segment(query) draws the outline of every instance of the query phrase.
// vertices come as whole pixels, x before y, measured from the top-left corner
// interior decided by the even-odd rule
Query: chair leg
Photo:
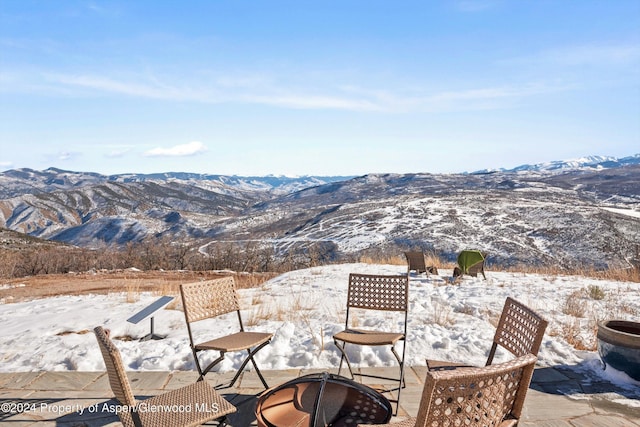
[[[354,374],[348,357],[346,354],[346,342],[343,343],[341,347],[337,340],[334,340],[334,343],[341,353],[341,358],[338,371],[338,375],[340,375],[341,370],[343,362],[344,361],[346,361],[347,365],[348,368],[352,379],[354,379]]]
[[[404,358],[401,359],[395,349],[395,346],[391,346],[391,350],[399,364],[400,368],[400,388],[405,388],[406,384],[404,380]]]
[[[247,349],[248,356],[244,360],[231,381],[228,385],[215,387],[219,389],[222,388],[229,388],[233,386],[241,374],[244,370],[249,361],[251,361],[261,381],[266,389],[268,386],[254,359],[254,355],[271,341],[267,341],[252,350],[251,349]],[[204,371],[200,376],[198,380],[202,380],[207,373],[217,364],[224,359],[224,354],[225,353],[221,352],[221,356],[217,359],[212,362]]]
[[[196,349],[192,347],[192,353],[193,355],[196,368],[200,376],[199,375],[198,381],[200,381],[202,379],[203,375],[202,369],[199,362]]]
[[[401,390],[406,387],[406,382],[404,376],[404,353],[406,342],[403,342],[403,355],[402,359],[397,352],[395,346],[391,346],[391,351],[398,362],[400,371],[398,382],[399,385],[397,389],[398,391],[396,403],[396,409],[394,415],[398,414]],[[334,339],[334,343],[341,353],[341,358],[338,370],[338,374],[339,376],[342,368],[343,360],[346,361],[352,379],[354,379],[354,375],[358,375],[364,377],[371,377],[383,379],[394,379],[392,378],[386,378],[362,374],[363,373],[354,374],[348,357],[346,354],[346,342],[341,345]],[[384,392],[394,391],[394,389],[384,390]]]
[[[397,395],[396,407],[395,411],[394,416],[398,416],[400,398],[402,389],[406,387],[406,384],[404,384],[405,380],[404,379],[404,365],[403,363],[400,367],[400,374],[399,385]]]
[[[256,372],[259,377],[265,388],[265,389],[269,388],[269,387],[266,381],[257,365],[253,356],[251,356],[251,360]]]
[[[202,371],[199,365],[199,363],[197,357],[196,358],[196,364],[200,373],[200,377],[198,378],[198,382],[199,381],[203,380],[206,374],[216,365],[221,362],[224,358],[224,352],[220,352],[220,356],[215,360],[212,362]]]
[[[265,380],[257,366],[257,365],[254,359],[254,355],[262,348],[271,341],[267,341],[259,346],[253,349],[254,350],[247,349],[248,355],[244,360],[231,382],[227,387],[232,387],[243,371],[250,360],[257,371],[256,372],[258,375],[265,388],[269,388]]]

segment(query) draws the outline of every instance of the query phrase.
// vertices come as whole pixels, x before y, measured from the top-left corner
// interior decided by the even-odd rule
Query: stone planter
[[[636,322],[620,320],[607,320],[599,323],[597,335],[598,350],[600,357],[605,365],[608,365],[617,370],[624,372],[635,380],[640,381],[640,322]]]

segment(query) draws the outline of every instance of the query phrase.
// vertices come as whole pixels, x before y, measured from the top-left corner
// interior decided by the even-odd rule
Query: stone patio
[[[105,372],[23,372],[19,373],[0,373],[0,424],[16,427],[37,425],[42,426],[115,426],[120,425],[117,415],[105,409],[104,403],[116,405]],[[617,387],[611,383],[578,375],[568,367],[536,368],[519,427],[640,427],[640,390]],[[221,393],[238,408],[238,412],[229,418],[229,425],[236,427],[256,425],[254,410],[257,394],[263,391],[258,377],[252,372],[244,372],[234,388],[220,389]],[[196,381],[196,372],[129,372],[129,378],[137,397],[151,396]],[[415,366],[406,369],[407,387],[402,391],[398,419],[417,413],[426,370],[425,366]],[[290,369],[278,371],[262,371],[271,387],[296,377],[318,371]],[[208,375],[207,381],[215,386],[230,381],[232,374],[213,374]],[[366,374],[379,376],[388,374],[387,370],[396,368],[369,368],[361,370]],[[364,378],[364,382],[372,386],[385,386],[370,379]]]

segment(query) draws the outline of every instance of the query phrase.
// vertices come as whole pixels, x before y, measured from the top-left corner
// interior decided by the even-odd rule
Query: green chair
[[[486,276],[484,270],[485,262],[487,254],[478,250],[463,250],[458,256],[457,261],[460,272],[460,275],[469,275],[477,278],[477,273],[481,273],[484,279],[486,280]]]

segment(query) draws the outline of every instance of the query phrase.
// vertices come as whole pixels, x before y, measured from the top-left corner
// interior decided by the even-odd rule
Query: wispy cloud
[[[74,159],[80,155],[80,153],[71,151],[61,151],[55,156],[57,160],[65,161]]]
[[[52,74],[47,76],[50,81],[67,86],[81,88],[108,93],[121,94],[136,97],[140,97],[158,99],[183,100],[202,100],[202,95],[184,88],[178,88],[166,85],[142,83],[119,80],[108,77],[89,75],[74,75],[76,76],[57,74]]]
[[[252,95],[244,97],[245,100],[252,103],[299,109],[328,109],[339,110],[362,111],[381,111],[385,108],[372,100],[345,97],[326,95],[312,95],[294,94],[282,95],[278,94],[276,95],[264,95],[258,96]]]
[[[109,152],[105,154],[105,157],[110,158],[120,158],[124,157],[127,153],[131,151],[131,149],[129,148],[126,148],[122,149],[114,149]]]
[[[348,85],[324,85],[312,82],[298,83],[294,87],[282,83],[277,79],[243,77],[239,79],[219,77],[200,81],[192,79],[189,87],[172,84],[173,80],[169,78],[161,79],[156,77],[132,76],[128,79],[119,79],[108,76],[47,74],[44,82],[31,75],[38,84],[24,85],[25,90],[45,90],[47,84],[51,88],[49,93],[65,96],[123,96],[163,101],[194,102],[209,104],[221,104],[230,103],[272,106],[278,108],[402,113],[409,112],[467,111],[477,109],[504,108],[508,105],[504,101],[573,89],[567,86],[525,82],[508,86],[490,86],[460,89],[453,87],[436,92],[423,90],[415,86],[409,89],[400,87],[376,88]],[[19,86],[18,76],[13,74],[14,84],[6,86],[15,88]]]
[[[46,162],[50,163],[65,162],[69,162],[74,160],[82,156],[83,154],[82,152],[78,151],[60,150],[62,151],[46,153],[43,155]]]
[[[443,92],[429,97],[429,102],[448,101],[464,101],[462,102],[478,100],[513,98],[521,98],[549,93],[569,90],[571,86],[561,85],[556,85],[552,86],[539,83],[541,84],[529,84],[510,86],[505,86],[491,87],[458,91],[453,91]]]
[[[379,110],[399,113],[412,112],[445,112],[499,109],[509,108],[520,101],[528,98],[552,93],[563,92],[576,89],[571,84],[548,84],[543,82],[508,85],[479,87],[479,88],[443,90],[436,92],[422,92],[418,89],[413,89],[410,94],[405,91],[396,93],[382,90],[370,91],[359,88],[348,88],[349,91],[356,92],[365,98],[369,99],[371,104],[377,106]]]
[[[179,145],[171,147],[166,148],[164,147],[160,147],[149,150],[144,153],[144,156],[151,157],[178,157],[191,156],[203,153],[208,150],[206,146],[201,142],[196,141],[188,143]]]
[[[329,95],[316,95],[308,93],[304,90],[296,92],[289,89],[280,88],[264,81],[262,87],[258,84],[261,80],[249,80],[235,81],[231,79],[220,79],[221,84],[212,86],[205,84],[196,89],[174,86],[162,83],[156,79],[143,83],[120,80],[107,77],[84,75],[73,76],[56,74],[47,77],[57,84],[69,87],[73,87],[110,94],[115,94],[152,99],[209,103],[219,103],[232,102],[267,105],[297,109],[331,109],[361,111],[371,111],[384,109],[369,100],[333,94]]]
[[[421,98],[418,102],[419,108],[424,111],[441,112],[496,110],[515,108],[527,99],[552,93],[568,91],[574,89],[569,85],[548,85],[542,84],[527,84],[507,86],[497,86],[455,91],[445,91]]]

